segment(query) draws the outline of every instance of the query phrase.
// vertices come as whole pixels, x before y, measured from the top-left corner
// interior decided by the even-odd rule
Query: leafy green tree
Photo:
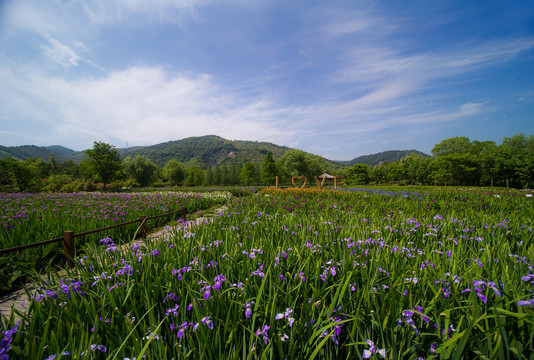
[[[427,163],[425,158],[419,154],[413,153],[400,160],[400,164],[403,168],[408,180],[409,180],[410,184],[421,183],[425,182],[426,178],[426,165]]]
[[[76,164],[73,160],[68,160],[60,164],[58,164],[59,168],[59,172],[62,174],[70,175],[74,177],[79,177],[81,176],[80,165]]]
[[[228,168],[226,164],[224,164],[220,166],[221,179],[220,181],[221,185],[228,185],[229,181],[229,173]]]
[[[474,146],[477,150],[478,157],[481,177],[480,181],[483,183],[489,183],[493,188],[494,184],[494,180],[498,179],[499,173],[499,151],[498,147],[495,142],[491,141],[486,141],[482,142],[474,141]]]
[[[290,178],[294,176],[304,176],[311,181],[316,176],[323,174],[324,170],[329,171],[330,166],[322,157],[306,153],[300,150],[291,149],[287,151],[280,157],[279,162],[281,168],[283,169],[282,174],[286,177]]]
[[[382,163],[382,164],[375,166],[370,169],[370,180],[371,180],[377,183],[385,183],[387,178],[387,163]]]
[[[438,144],[434,146],[434,147],[431,151],[433,156],[437,157],[461,153],[467,153],[472,151],[472,145],[468,137],[462,136],[460,137],[455,137],[446,139],[442,141]]]
[[[387,182],[400,182],[405,179],[406,179],[406,175],[402,166],[398,161],[384,165],[387,167],[387,174],[386,178]]]
[[[505,137],[499,147],[499,149],[504,159],[501,163],[501,176],[505,179],[507,187],[512,186],[525,186],[525,181],[527,182],[533,178],[530,175],[530,168],[529,164],[534,155],[534,135],[526,136],[523,134],[518,134],[511,137]]]
[[[104,185],[104,189],[106,189],[106,185],[115,179],[122,166],[121,158],[119,153],[114,146],[106,143],[95,141],[93,148],[84,151],[88,158],[88,162],[96,175],[100,177]]]
[[[240,176],[239,176],[242,183],[246,185],[251,185],[254,181],[256,177],[256,168],[252,162],[248,161],[249,162],[245,163],[242,169]]]
[[[53,175],[61,174],[61,167],[59,163],[56,160],[54,156],[50,156],[49,158],[49,162],[50,174]]]
[[[221,170],[219,164],[217,164],[214,169],[213,172],[213,184],[216,185],[221,185]]]
[[[346,177],[350,183],[359,184],[368,184],[370,179],[370,169],[369,165],[363,164],[355,164],[346,170]]]
[[[323,157],[311,154],[305,154],[305,162],[306,170],[304,174],[308,179],[313,180],[315,176],[319,176],[325,172],[330,172],[330,166]]]
[[[446,156],[451,163],[451,167],[454,179],[456,184],[461,185],[477,185],[478,180],[480,177],[479,164],[478,157],[469,153],[465,153],[461,154],[455,154]]]
[[[182,184],[185,178],[186,172],[185,166],[182,163],[175,159],[170,159],[165,165],[163,169],[163,175],[165,179],[169,181],[173,185],[177,185]]]
[[[140,184],[140,186],[145,187],[149,186],[155,180],[156,176],[157,166],[150,160],[145,156],[136,155],[132,160],[129,156],[123,161],[126,172],[129,176]]]
[[[4,159],[0,159],[0,185],[6,186],[10,186],[14,184],[14,181],[12,169],[15,164],[16,166],[16,162],[17,161],[12,158],[8,158]]]
[[[74,178],[70,175],[66,174],[53,174],[51,175],[50,175],[47,182],[46,190],[53,191],[59,191],[66,185],[72,182]]]
[[[235,185],[239,184],[239,169],[238,165],[234,164],[233,163],[230,167],[229,172],[229,180],[231,185]]]
[[[453,173],[451,167],[452,165],[450,161],[444,157],[439,157],[433,161],[431,167],[429,176],[430,180],[434,182],[434,185],[443,184],[446,186],[447,184],[451,184],[453,180]]]
[[[40,159],[31,158],[23,161],[13,161],[11,164],[11,174],[15,184],[20,191],[25,191],[36,192],[41,191],[45,183],[43,181],[43,176],[41,176],[43,167],[39,166],[44,162]]]
[[[208,166],[205,172],[204,173],[204,184],[207,185],[212,185],[213,183],[213,171],[211,167],[212,166],[208,164]]]
[[[275,162],[270,151],[268,151],[261,167],[261,180],[263,183],[271,185],[275,183],[276,177],[278,174],[278,170]]]
[[[284,169],[286,174],[290,178],[294,176],[301,176],[307,174],[307,168],[305,159],[305,155],[304,151],[291,149],[286,151],[280,158],[279,161],[281,165]]]
[[[36,169],[21,161],[22,162],[17,162],[12,165],[11,169],[16,185],[20,191],[26,191],[30,189],[32,181],[33,183],[37,177],[37,173]]]
[[[255,178],[254,183],[256,184],[260,184],[261,182],[261,165],[258,163],[255,164],[256,169],[255,174]]]
[[[187,187],[188,186],[199,186],[202,184],[203,176],[204,176],[203,171],[199,168],[195,166],[191,166],[188,171],[186,182]]]

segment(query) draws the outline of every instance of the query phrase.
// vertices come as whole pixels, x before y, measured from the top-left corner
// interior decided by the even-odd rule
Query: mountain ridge
[[[149,146],[140,146],[125,148],[116,148],[123,158],[128,157],[145,156],[159,166],[163,166],[169,159],[176,159],[187,166],[194,165],[202,167],[209,165],[213,167],[219,164],[243,164],[248,161],[260,164],[269,150],[275,160],[279,158],[287,151],[293,149],[288,147],[266,142],[239,140],[228,140],[216,135],[206,135],[197,137],[190,137],[179,140],[170,141]],[[85,155],[83,151],[76,151],[60,145],[42,146],[28,145],[7,147],[0,145],[0,159],[11,157],[17,160],[25,160],[29,158],[38,158],[48,161],[53,156],[57,162],[64,162],[70,160],[77,162],[81,161]],[[425,157],[431,156],[416,150],[390,150],[378,153],[360,156],[348,161],[339,161],[324,159],[330,163],[345,166],[351,166],[357,163],[366,164],[372,166],[378,165],[385,161],[390,162],[399,160],[411,153],[415,153]]]

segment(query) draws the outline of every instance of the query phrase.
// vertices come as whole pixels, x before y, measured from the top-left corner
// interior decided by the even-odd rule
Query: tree
[[[13,174],[12,169],[16,164],[16,160],[12,159],[14,158],[8,157],[10,158],[1,159],[0,162],[0,185],[5,185],[9,186],[13,184],[14,182]]]
[[[300,150],[291,149],[287,151],[280,157],[279,162],[284,174],[290,178],[294,176],[304,176],[310,180],[317,176],[321,175],[325,170],[329,172],[329,164],[322,157],[306,153]]]
[[[239,169],[238,165],[234,164],[230,165],[229,176],[230,183],[231,185],[235,185],[239,183]]]
[[[121,159],[119,152],[115,148],[115,147],[109,144],[95,141],[92,149],[85,150],[84,153],[88,156],[90,165],[93,171],[102,181],[104,185],[104,191],[106,188],[106,184],[114,180],[122,166]]]
[[[363,164],[355,164],[346,170],[346,177],[351,183],[360,184],[368,184],[370,179],[370,169],[369,165]]]
[[[14,181],[16,185],[20,191],[27,191],[32,188],[32,184],[36,181],[38,177],[38,173],[37,169],[24,161],[20,161],[12,163],[11,170],[13,175]]]
[[[242,183],[246,185],[251,185],[255,179],[256,177],[256,168],[252,162],[248,161],[243,167],[240,176],[239,176]]]
[[[472,145],[468,137],[463,136],[459,137],[455,137],[446,139],[435,145],[431,151],[433,156],[437,157],[461,153],[469,153],[472,149]]]
[[[124,161],[124,167],[128,175],[136,181],[143,187],[149,186],[155,179],[157,167],[154,163],[145,156],[136,155],[132,160],[129,156]]]
[[[217,164],[214,169],[213,172],[213,184],[216,185],[220,185],[221,183],[221,170],[219,164]]]
[[[204,175],[204,184],[207,185],[212,185],[213,183],[213,172],[211,167],[212,166],[208,164],[207,170],[205,171]]]
[[[383,163],[375,166],[370,169],[370,180],[376,183],[384,183],[386,182],[387,174],[387,168],[386,166],[387,162]]]
[[[396,161],[385,165],[387,169],[386,172],[386,178],[387,182],[397,182],[401,181],[406,178],[406,175],[403,168],[398,161]]]
[[[276,168],[276,164],[273,159],[273,156],[269,150],[266,155],[262,165],[261,166],[261,180],[263,183],[271,185],[275,183],[276,179],[276,177],[278,174],[278,169]]]
[[[229,173],[228,168],[226,164],[224,164],[220,166],[220,181],[221,185],[228,185],[229,181],[228,177]]]
[[[420,154],[412,153],[400,160],[400,164],[403,168],[406,175],[411,184],[424,182],[425,175],[426,171],[426,159],[422,156]]]
[[[203,176],[203,171],[199,168],[193,165],[189,169],[186,181],[186,185],[189,186],[199,186],[202,184]]]
[[[451,168],[451,164],[447,157],[439,157],[432,162],[430,168],[430,173],[429,178],[433,181],[435,185],[439,184],[443,184],[446,186],[447,184],[452,182],[453,173]]]
[[[305,155],[304,151],[291,149],[286,151],[280,158],[279,161],[282,167],[284,168],[285,172],[290,178],[294,176],[302,176],[307,172],[307,168],[305,159]]]
[[[494,182],[498,175],[499,166],[498,165],[498,147],[495,142],[491,141],[486,141],[482,142],[474,141],[474,145],[476,148],[479,159],[479,163],[481,174],[481,182],[485,183],[489,182],[490,186],[494,187]]]
[[[163,171],[163,175],[165,179],[169,181],[173,185],[178,185],[182,183],[185,179],[186,169],[182,163],[175,159],[170,159],[165,165]]]
[[[534,155],[534,135],[526,136],[523,134],[518,134],[511,137],[505,137],[499,149],[504,159],[502,163],[502,174],[506,181],[506,186],[519,186],[529,182],[531,172],[529,163]]]

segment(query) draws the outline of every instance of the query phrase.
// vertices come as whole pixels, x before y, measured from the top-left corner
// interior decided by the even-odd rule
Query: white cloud
[[[71,66],[77,66],[80,59],[80,56],[70,47],[62,43],[56,39],[49,37],[47,39],[50,45],[51,46],[42,45],[43,54],[64,67],[67,68]],[[80,42],[76,42],[75,46],[83,51],[87,51],[84,45]]]
[[[208,134],[215,134],[232,139],[265,139],[271,141],[292,136],[292,130],[284,128],[278,117],[289,110],[279,109],[267,98],[253,99],[241,99],[213,82],[211,76],[179,73],[174,73],[161,67],[132,67],[125,70],[112,72],[102,78],[90,78],[78,80],[70,80],[33,73],[28,75],[26,90],[31,89],[32,93],[26,95],[44,107],[40,110],[49,118],[54,119],[58,136],[81,137],[86,139],[86,147],[95,139],[114,139],[126,140],[131,144],[152,144],[169,140]]]
[[[482,111],[482,108],[485,103],[465,103],[467,104],[463,104],[460,108],[460,113],[463,115],[471,115],[479,112]]]
[[[477,70],[482,70],[498,64],[503,64],[521,52],[525,52],[534,48],[534,39],[521,39],[512,42],[506,41],[494,41],[469,48],[450,49],[447,53],[440,53],[412,55],[404,55],[393,48],[359,47],[351,47],[341,55],[340,68],[330,79],[332,84],[342,83],[351,85],[355,96],[351,106],[382,106],[386,103],[391,106],[393,101],[399,101],[408,96],[412,96],[412,101],[416,98],[413,94],[419,94],[417,98],[425,97],[428,88],[434,89],[447,86],[439,82],[443,79],[451,80],[462,75],[462,81],[466,81],[465,74],[470,74]]]

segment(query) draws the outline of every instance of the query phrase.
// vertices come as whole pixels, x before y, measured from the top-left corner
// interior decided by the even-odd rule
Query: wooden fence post
[[[186,213],[187,215],[186,210],[186,208],[184,207],[181,209],[182,211],[181,215],[183,220],[185,221],[186,219]]]
[[[75,250],[74,241],[74,232],[72,231],[64,231],[63,233],[64,247],[64,252],[67,262],[71,265],[75,264],[74,263]]]
[[[141,236],[144,240],[145,239],[147,235],[147,223],[146,219],[147,217],[146,215],[142,215],[141,218],[141,226],[140,230]]]
[[[276,183],[275,187],[278,188],[279,184],[279,176],[276,176]]]

